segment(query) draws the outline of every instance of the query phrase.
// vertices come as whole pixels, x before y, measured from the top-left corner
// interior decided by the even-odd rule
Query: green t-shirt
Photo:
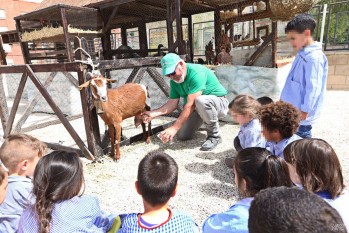
[[[227,94],[227,91],[220,83],[215,75],[211,70],[204,66],[199,64],[194,64],[186,63],[187,67],[187,74],[184,82],[179,84],[170,79],[170,92],[169,99],[177,99],[181,97],[184,98],[184,104],[188,103],[187,102],[187,97],[189,94],[193,94],[198,92],[203,91],[202,95],[210,95],[223,96]]]

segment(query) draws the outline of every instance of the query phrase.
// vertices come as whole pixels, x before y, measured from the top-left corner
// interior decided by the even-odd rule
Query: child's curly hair
[[[269,131],[278,130],[283,138],[288,138],[292,136],[297,130],[299,126],[300,118],[299,110],[291,104],[281,101],[277,101],[277,102],[269,104],[262,106],[258,112],[258,116],[260,120],[262,126]]]

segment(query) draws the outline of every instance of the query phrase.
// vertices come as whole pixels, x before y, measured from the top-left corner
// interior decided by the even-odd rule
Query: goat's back
[[[108,101],[103,104],[104,114],[109,115],[108,118],[113,115],[119,119],[121,116],[121,120],[137,115],[144,111],[146,104],[147,92],[145,87],[139,84],[135,83],[128,83],[114,89],[108,89]]]

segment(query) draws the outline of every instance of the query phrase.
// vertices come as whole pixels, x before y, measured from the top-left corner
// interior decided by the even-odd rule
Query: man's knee
[[[195,100],[195,106],[198,108],[206,106],[210,101],[208,97],[207,99],[207,96],[203,95],[198,96]]]

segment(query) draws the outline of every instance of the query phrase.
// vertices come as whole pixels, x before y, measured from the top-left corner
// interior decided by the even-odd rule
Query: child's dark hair
[[[259,117],[262,127],[264,127],[269,131],[278,130],[283,138],[288,138],[292,136],[297,130],[300,122],[299,111],[291,104],[281,101],[277,101],[277,102],[262,106],[258,113]]]
[[[37,214],[40,225],[40,233],[46,233],[50,231],[50,225],[54,203],[65,200],[68,200],[83,193],[82,189],[84,181],[83,170],[83,166],[78,155],[74,153],[62,151],[55,151],[40,159],[35,169],[33,180],[33,193],[36,197],[35,210]]]
[[[267,96],[262,96],[264,97],[260,97],[256,99],[261,105],[266,105],[274,102],[271,98]]]
[[[311,32],[312,35],[316,27],[316,22],[313,17],[309,14],[305,13],[295,16],[291,21],[290,20],[285,28],[285,33],[287,33],[291,31],[295,31],[299,33],[303,33],[305,30],[309,29]]]
[[[289,173],[288,167],[286,163],[283,159],[278,156],[272,155],[269,151],[264,148],[254,147],[246,148],[238,152],[236,159],[234,161],[234,168],[236,172],[238,183],[237,185],[239,189],[245,196],[252,197],[261,190],[270,187],[282,186],[286,186],[290,187],[292,184]],[[242,190],[241,186],[243,178],[246,182],[246,190]]]
[[[154,206],[164,204],[168,202],[174,192],[176,188],[178,177],[178,166],[176,162],[172,157],[165,153],[161,151],[154,151],[148,153],[141,161],[138,168],[138,186],[140,190],[142,196],[145,201]]]
[[[259,102],[255,100],[252,96],[246,95],[237,95],[229,104],[228,106],[230,110],[239,114],[245,115],[249,115],[253,118],[255,118],[257,117],[257,113],[260,106]]]
[[[14,171],[18,165],[20,161],[27,159],[32,161],[35,157],[39,156],[39,157],[43,156],[46,150],[46,145],[42,142],[35,138],[29,135],[25,134],[10,134],[5,140],[0,149],[0,158],[6,167],[9,169],[10,173]],[[27,151],[23,151],[24,148]]]
[[[344,224],[338,212],[324,200],[318,196],[298,188],[276,187],[263,190],[257,194],[251,204],[249,211],[248,229],[250,233],[278,233],[282,232],[303,233],[320,233],[324,232],[331,233],[343,233],[347,232]]]
[[[304,189],[310,192],[328,191],[331,195],[331,198],[334,199],[341,194],[344,188],[343,178],[341,166],[338,158],[333,148],[325,141],[321,139],[311,138],[298,140],[291,143],[284,149],[284,157],[287,162],[295,166],[297,174],[301,182]]]

